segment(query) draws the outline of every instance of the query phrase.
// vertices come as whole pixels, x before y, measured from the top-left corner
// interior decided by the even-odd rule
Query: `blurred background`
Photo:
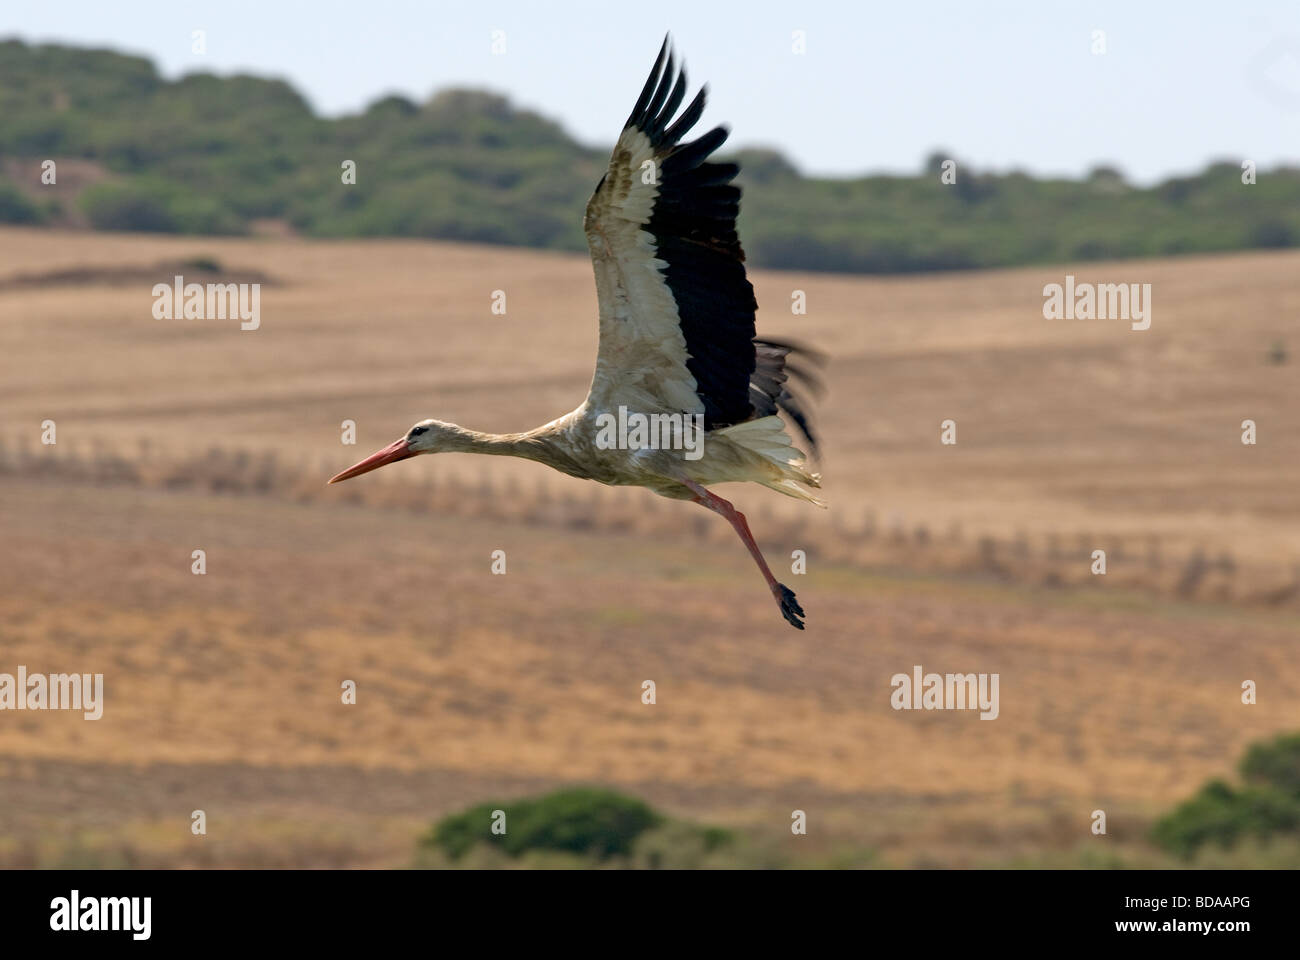
[[[255,5],[235,2],[6,11],[0,29],[0,671],[104,673],[105,713],[0,711],[0,866],[924,867],[1300,865],[1300,499],[1299,388],[1300,16],[1281,2],[1230,15],[1210,5],[947,5],[921,12],[764,4],[742,19],[694,5],[447,8],[413,3]],[[779,575],[802,550],[807,569],[790,580],[810,618],[798,636],[775,614],[731,529],[704,510],[490,458],[425,457],[328,489],[324,480],[429,416],[497,432],[528,428],[576,407],[589,384],[598,331],[581,211],[669,28],[694,82],[711,84],[706,123],[728,122],[745,192],[740,227],[760,305],[759,334],[814,344],[829,356],[820,414],[828,512],[747,488],[729,488]],[[893,674],[998,673],[1000,715],[891,709]],[[1151,329],[1120,319],[1044,319],[1044,285],[1078,282],[1151,284]],[[226,319],[155,319],[153,285],[187,282],[261,284],[260,328]]]

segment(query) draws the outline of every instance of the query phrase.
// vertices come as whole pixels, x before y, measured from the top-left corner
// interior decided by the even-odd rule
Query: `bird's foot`
[[[784,618],[797,629],[802,630],[806,628],[803,619],[806,615],[796,599],[795,593],[789,588],[782,584],[778,583],[773,593],[779,605]]]

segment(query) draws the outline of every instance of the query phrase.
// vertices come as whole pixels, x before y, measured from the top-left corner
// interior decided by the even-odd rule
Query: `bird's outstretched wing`
[[[623,403],[633,410],[702,414],[708,430],[786,409],[805,432],[807,421],[786,388],[786,359],[791,345],[755,342],[755,297],[744,267],[744,254],[735,228],[741,192],[732,182],[740,170],[736,164],[707,161],[728,134],[720,126],[687,143],[682,140],[702,116],[707,92],[703,88],[676,118],[687,89],[685,70],[678,70],[667,39],[613,152],[608,169],[588,203],[584,224],[595,271],[600,317],[600,347],[589,402],[609,410]]]
[[[756,365],[753,347],[755,300],[743,266],[743,255],[735,229],[741,191],[731,183],[739,169],[733,164],[707,163],[707,158],[727,137],[720,127],[687,144],[681,139],[700,120],[707,92],[702,88],[678,119],[673,120],[686,94],[685,71],[676,69],[667,38],[611,156],[610,165],[589,202],[584,223],[594,267],[600,312],[600,345],[592,397],[627,403],[630,408],[704,414],[706,429],[749,418],[748,380]]]

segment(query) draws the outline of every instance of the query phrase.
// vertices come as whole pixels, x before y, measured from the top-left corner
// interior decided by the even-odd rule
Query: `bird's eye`
[[[428,431],[428,427],[422,426],[418,426],[411,429],[409,436],[412,437],[416,437]]]

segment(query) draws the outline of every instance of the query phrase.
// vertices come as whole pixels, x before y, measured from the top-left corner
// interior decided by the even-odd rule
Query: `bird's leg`
[[[798,603],[792,590],[778,582],[770,570],[749,528],[745,517],[728,501],[708,491],[705,487],[690,480],[683,480],[684,485],[694,493],[693,501],[724,517],[733,527],[757,564],[776,600],[785,619],[799,630],[804,629],[804,612]]]

